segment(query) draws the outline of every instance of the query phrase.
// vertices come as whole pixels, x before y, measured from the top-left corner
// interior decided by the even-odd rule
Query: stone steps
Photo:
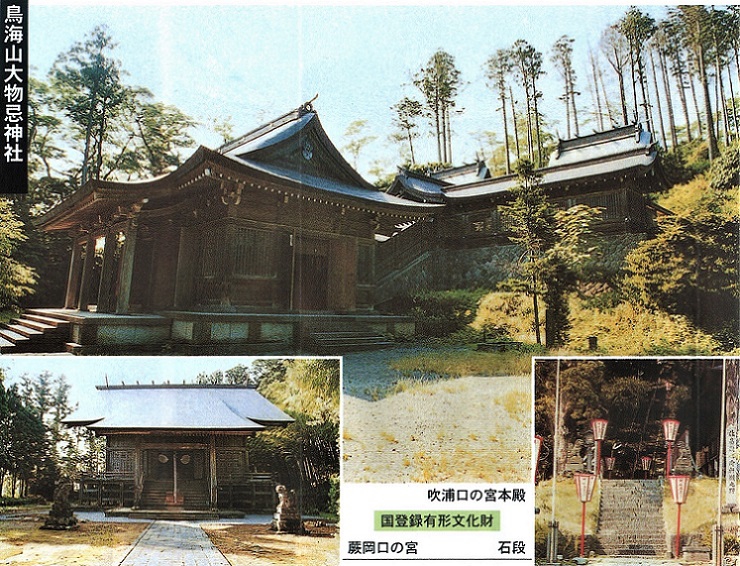
[[[304,348],[322,354],[337,354],[349,352],[388,348],[396,345],[393,341],[367,327],[358,325],[351,328],[344,328],[328,331],[313,329],[308,329],[302,338],[301,343]]]
[[[664,556],[667,550],[663,516],[663,483],[659,480],[602,480],[597,536],[604,553],[611,556]]]
[[[30,310],[19,317],[0,325],[0,354],[25,353],[42,353],[65,352],[65,343],[69,340],[69,322],[61,318],[53,317]]]

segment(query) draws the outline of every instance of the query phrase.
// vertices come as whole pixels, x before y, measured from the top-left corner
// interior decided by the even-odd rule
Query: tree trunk
[[[532,82],[533,92],[533,101],[535,124],[535,132],[537,135],[537,161],[538,167],[542,167],[543,163],[542,159],[543,157],[541,134],[540,119],[538,108],[538,95],[535,81],[533,76]]]
[[[415,159],[413,146],[411,128],[407,128],[407,137],[409,144],[411,156],[411,159],[412,165],[415,165]]]
[[[737,137],[739,129],[738,124],[738,114],[737,110],[733,84],[732,78],[730,72],[729,65],[728,67],[728,81],[730,92],[730,98],[732,105],[733,127],[734,136]]]
[[[623,124],[625,125],[629,124],[629,119],[628,112],[626,104],[626,96],[624,80],[623,71],[618,72],[618,78],[623,118]]]
[[[529,92],[529,87],[526,77],[525,80],[525,90],[526,106],[527,128],[527,141],[528,155],[530,159],[534,162],[534,151],[533,132],[532,119],[531,100]]]
[[[592,67],[592,73],[589,82],[589,86],[591,89],[592,98],[596,105],[595,117],[597,121],[599,130],[603,132],[604,128],[602,110],[601,98],[599,93],[597,80],[595,75],[595,71]]]
[[[436,136],[438,156],[438,162],[442,162],[442,152],[440,134],[440,116],[439,101],[438,96],[435,102],[434,110],[435,124]]]
[[[672,98],[669,78],[666,66],[666,62],[665,55],[659,50],[658,52],[662,81],[664,89],[664,93],[666,98],[666,104],[671,141],[671,147],[674,148],[678,145],[674,112],[672,104]]]
[[[696,91],[694,83],[694,74],[689,72],[689,84],[694,106],[698,128],[699,135],[699,139],[704,139],[704,134],[703,122],[701,118],[701,113],[699,108],[698,99],[696,95]],[[711,120],[711,117],[708,118]]]
[[[655,90],[656,103],[658,114],[659,127],[663,146],[664,149],[667,149],[667,144],[664,125],[663,115],[656,70],[653,50],[649,51],[653,82]]]
[[[716,137],[714,129],[713,118],[707,73],[706,73],[703,48],[700,43],[698,55],[698,66],[699,76],[703,91],[704,97],[704,106],[706,116],[709,153],[709,162],[718,156],[718,150]]]
[[[647,125],[647,130],[652,132],[653,130],[652,108],[650,103],[649,94],[649,89],[647,89],[647,80],[642,55],[642,50],[637,53],[638,74],[640,85],[642,99],[645,113],[645,117]]]
[[[441,121],[441,132],[442,152],[442,156],[441,163],[448,163],[447,152],[447,143],[446,120],[446,104],[443,102],[441,102]]]
[[[597,93],[599,82],[602,89],[602,94],[606,108],[609,120],[610,126],[617,123],[612,113],[612,108],[609,103],[609,99],[606,92],[605,83],[603,77],[603,73],[601,68],[597,67],[598,76],[597,87]],[[604,129],[603,118],[601,123],[602,129]]]
[[[728,115],[728,107],[725,93],[722,69],[718,54],[715,52],[716,84],[718,89],[719,101],[718,110],[721,109],[722,115],[722,119],[725,135],[725,143],[730,144],[730,137],[729,133],[730,131]]]
[[[569,69],[570,81],[570,93],[572,109],[573,120],[574,122],[575,136],[579,138],[579,126],[578,115],[575,98],[576,95],[575,88],[572,77],[572,69]]]
[[[508,122],[506,112],[505,104],[506,98],[504,89],[500,92],[501,108],[504,131],[505,156],[506,170],[507,175],[511,173],[510,152],[510,146],[508,130]]]
[[[451,166],[453,162],[452,148],[451,115],[449,106],[446,106],[446,110],[445,117],[446,121],[447,145],[447,161]]]
[[[97,162],[95,172],[95,179],[99,181],[102,168],[103,152],[103,146],[105,134],[106,117],[108,104],[108,100],[104,98],[100,121],[100,125],[98,139],[98,147]]]
[[[690,116],[689,116],[687,96],[685,91],[686,87],[685,75],[681,58],[679,53],[674,53],[674,63],[679,95],[686,125],[687,141],[691,142],[693,138],[691,128]]]
[[[637,84],[636,86],[637,79],[635,75],[635,62],[634,57],[635,57],[633,48],[630,45],[630,65],[631,79],[633,99],[633,107],[635,122],[640,122],[639,115],[637,97]]]
[[[517,160],[521,159],[520,146],[517,121],[515,104],[513,96],[512,88],[509,86],[509,91],[512,108],[512,113],[514,132]]]

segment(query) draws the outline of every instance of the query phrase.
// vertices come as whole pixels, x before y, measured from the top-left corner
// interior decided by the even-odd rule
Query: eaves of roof
[[[654,164],[658,152],[639,150],[610,159],[598,159],[582,163],[543,168],[538,171],[542,176],[541,185],[545,187],[571,183],[579,183],[592,179],[617,174],[648,169]],[[516,186],[517,182],[516,174],[464,185],[459,185],[445,190],[445,199],[450,202],[460,200],[488,197],[504,193]]]

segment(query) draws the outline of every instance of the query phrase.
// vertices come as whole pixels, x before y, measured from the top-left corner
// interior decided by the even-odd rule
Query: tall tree
[[[628,57],[628,47],[624,36],[620,33],[617,25],[611,25],[602,33],[601,40],[601,49],[610,65],[617,76],[621,107],[623,124],[630,123],[626,101],[625,80],[624,75]]]
[[[363,149],[370,143],[377,138],[374,136],[364,135],[367,128],[367,120],[361,119],[350,123],[344,134],[347,141],[343,148],[349,152],[353,159],[353,166],[357,169],[359,156]]]
[[[509,51],[505,49],[498,49],[495,54],[488,59],[486,63],[486,74],[489,81],[489,86],[496,91],[501,105],[500,108],[504,131],[506,174],[511,174],[510,144],[507,115],[506,111],[507,89],[507,81],[513,69],[513,65],[511,59]]]
[[[441,49],[434,53],[425,66],[414,77],[413,82],[425,97],[427,109],[433,121],[437,145],[438,162],[448,163],[451,157],[451,133],[449,120],[451,108],[455,107],[455,100],[460,84],[460,73],[455,64],[454,56]]]
[[[670,39],[666,32],[664,21],[658,23],[657,28],[652,40],[652,48],[657,54],[661,80],[666,103],[667,116],[671,142],[671,147],[674,148],[678,145],[678,141],[675,116],[673,107],[672,92],[668,70],[668,58],[667,54],[669,50]],[[659,88],[656,82],[656,90]]]
[[[632,76],[633,98],[635,110],[638,113],[637,90],[637,83],[639,82],[643,108],[648,130],[652,130],[651,114],[647,92],[647,80],[645,71],[644,52],[646,43],[654,33],[656,28],[654,19],[637,8],[633,6],[619,22],[619,30],[626,39],[629,45],[630,65]]]
[[[5,310],[17,307],[19,300],[33,292],[36,279],[34,270],[17,259],[17,250],[20,244],[27,239],[22,229],[23,224],[14,212],[10,201],[0,198],[0,259],[0,310]]]
[[[552,245],[555,237],[554,230],[555,211],[547,199],[540,183],[541,177],[536,171],[533,163],[527,159],[517,161],[515,169],[517,176],[517,185],[511,190],[513,199],[510,204],[502,207],[502,213],[506,218],[511,231],[511,240],[523,249],[522,259],[523,269],[528,280],[527,288],[533,299],[534,329],[537,343],[541,345],[539,296],[542,285],[542,256]]]
[[[412,165],[416,165],[413,141],[418,136],[417,127],[417,118],[421,116],[423,112],[423,108],[420,102],[409,97],[405,97],[391,108],[395,111],[394,123],[404,135],[405,138],[408,142]]]
[[[559,72],[563,81],[563,90],[562,99],[564,102],[566,110],[567,134],[568,138],[571,138],[571,119],[572,119],[575,136],[579,136],[579,123],[575,100],[576,95],[579,94],[575,89],[576,76],[572,61],[573,53],[573,38],[564,35],[557,40],[553,47],[551,58]]]
[[[544,73],[542,66],[542,54],[526,41],[520,39],[515,42],[511,50],[512,58],[523,88],[525,95],[527,114],[527,139],[529,156],[538,167],[542,167],[543,161],[540,116],[538,108],[538,101],[542,94],[537,89],[537,81]],[[537,151],[535,153],[535,143]]]
[[[115,44],[105,27],[96,27],[85,41],[74,44],[70,50],[59,55],[51,71],[52,82],[58,94],[58,104],[63,108],[83,141],[81,184],[92,178],[100,178],[104,148],[109,132],[111,122],[117,114],[125,101],[125,90],[122,85],[120,63],[111,56]]]
[[[676,28],[680,33],[679,39],[690,54],[703,92],[705,120],[710,162],[718,155],[718,149],[709,89],[709,78],[707,68],[711,64],[712,48],[711,19],[710,13],[705,6],[683,5],[674,7],[669,10],[669,17],[677,24]]]

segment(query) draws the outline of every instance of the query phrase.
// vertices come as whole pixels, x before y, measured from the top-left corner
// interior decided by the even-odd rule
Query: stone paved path
[[[213,544],[198,524],[194,523],[154,521],[138,540],[132,550],[119,566],[230,566],[229,562]]]

